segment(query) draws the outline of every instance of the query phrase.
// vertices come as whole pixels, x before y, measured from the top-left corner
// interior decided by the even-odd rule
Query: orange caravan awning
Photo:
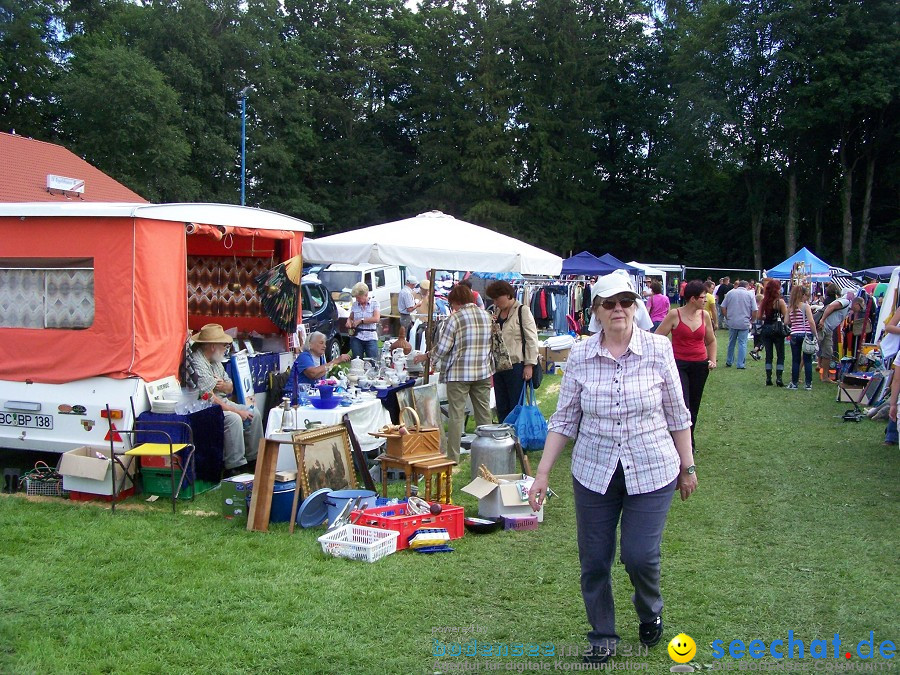
[[[93,297],[93,317],[89,325],[70,328],[53,327],[66,320],[55,318],[50,307],[34,308],[33,316],[0,318],[0,380],[60,383],[96,376],[122,378],[135,375],[149,381],[177,374],[187,333],[185,223],[132,217],[84,217],[2,216],[0,222],[3,241],[0,266],[23,269],[17,277],[40,285],[41,269],[57,265],[65,272],[70,260],[79,260],[82,267],[92,265],[93,275],[81,273],[79,278],[93,281],[93,293],[81,288],[78,303],[87,306]],[[65,294],[65,290],[45,293],[45,305],[54,301],[55,293]],[[33,324],[28,327],[10,327],[17,322]],[[23,294],[34,306],[36,295]],[[40,311],[46,315],[41,327]],[[82,310],[72,307],[73,314]]]

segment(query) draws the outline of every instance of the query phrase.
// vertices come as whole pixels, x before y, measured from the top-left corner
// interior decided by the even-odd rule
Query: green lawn
[[[434,640],[467,640],[439,632],[445,627],[472,626],[480,643],[556,645],[557,650],[582,644],[587,627],[580,591],[568,456],[558,462],[551,485],[561,495],[546,508],[546,519],[538,531],[463,537],[454,543],[455,553],[431,556],[401,552],[372,565],[323,557],[316,539],[321,531],[249,533],[214,515],[187,514],[190,509],[218,513],[218,492],[208,493],[173,516],[166,501],[140,510],[116,510],[55,500],[37,503],[18,497],[0,498],[0,673],[169,672],[434,673]],[[898,448],[883,446],[883,423],[843,423],[839,417],[848,406],[834,402],[836,385],[815,382],[813,393],[764,387],[763,364],[749,361],[747,371],[721,368],[709,380],[697,433],[699,489],[688,502],[674,501],[663,544],[666,641],[635,661],[649,662],[650,672],[667,672],[672,664],[664,645],[679,632],[689,633],[699,646],[694,665],[713,664],[712,641],[787,639],[789,630],[806,643],[840,634],[844,648],[875,632],[876,643],[900,638],[897,628]],[[637,625],[625,570],[617,563],[614,581],[622,648],[637,648]],[[482,672],[494,663],[557,662],[558,657],[477,657]],[[456,501],[474,514],[474,500],[458,491],[467,481],[469,466],[465,461],[454,483]],[[546,412],[554,408],[559,378],[547,377],[540,393]],[[466,665],[462,657],[448,657],[451,665]]]

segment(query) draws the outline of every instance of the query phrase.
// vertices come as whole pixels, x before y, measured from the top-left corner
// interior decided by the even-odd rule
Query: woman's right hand
[[[534,512],[539,512],[543,502],[546,497],[548,488],[548,477],[539,474],[533,482],[528,494],[528,500],[530,505]]]

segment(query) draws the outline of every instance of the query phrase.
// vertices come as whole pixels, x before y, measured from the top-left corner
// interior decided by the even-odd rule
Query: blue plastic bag
[[[534,388],[530,381],[523,386],[518,405],[513,409],[505,419],[504,423],[511,425],[515,430],[523,450],[542,450],[547,436],[548,430],[547,424],[541,412],[536,403]]]

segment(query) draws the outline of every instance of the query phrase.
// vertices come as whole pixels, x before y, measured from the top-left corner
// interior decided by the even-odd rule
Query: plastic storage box
[[[397,549],[402,550],[408,548],[408,540],[419,528],[444,528],[448,531],[451,540],[462,537],[465,531],[464,522],[464,510],[462,506],[446,505],[442,504],[441,514],[409,515],[406,503],[397,505],[377,507],[354,513],[351,519],[358,524],[368,527],[394,531],[399,534]]]
[[[323,553],[336,557],[373,562],[397,551],[398,532],[372,528],[358,525],[348,524],[334,531],[318,537]]]

